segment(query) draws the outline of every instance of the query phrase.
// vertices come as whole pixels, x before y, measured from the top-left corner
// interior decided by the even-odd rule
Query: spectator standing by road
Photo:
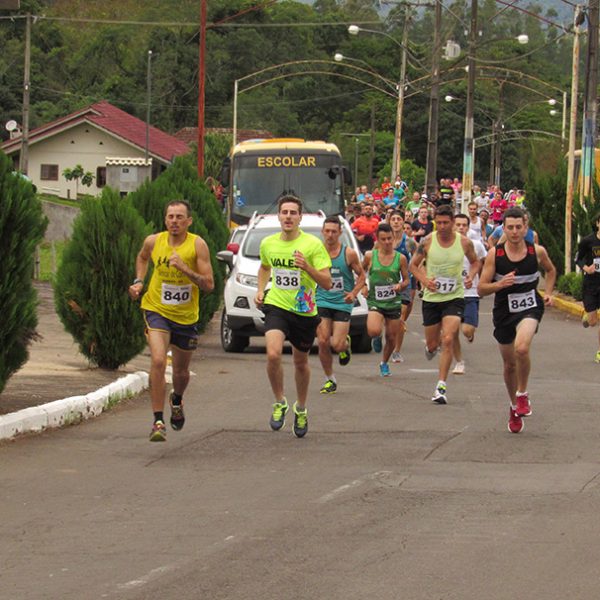
[[[150,261],[155,265],[148,289],[142,298],[141,306],[146,324],[146,332],[151,355],[150,382],[150,392],[154,419],[149,441],[166,441],[166,430],[163,413],[166,393],[165,374],[168,350],[172,351],[173,391],[170,397],[171,412],[170,423],[173,430],[180,430],[184,427],[183,395],[189,382],[190,374],[189,367],[192,355],[198,343],[199,291],[210,292],[214,287],[213,275],[207,243],[202,238],[187,231],[192,223],[190,204],[182,200],[173,200],[166,205],[165,214],[166,231],[148,236],[145,240],[136,260],[136,277],[129,289],[129,295],[134,301],[140,298]]]

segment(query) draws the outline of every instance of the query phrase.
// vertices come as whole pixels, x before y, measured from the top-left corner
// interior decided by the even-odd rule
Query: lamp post
[[[362,28],[355,25],[351,25],[347,28],[350,35],[357,35],[361,31],[383,35],[391,40],[401,48],[401,61],[400,78],[397,87],[398,99],[397,97],[396,120],[393,151],[392,170],[391,176],[393,182],[400,174],[401,148],[401,143],[403,111],[406,82],[407,47],[408,41],[408,26],[409,20],[407,16],[404,23],[402,41],[401,43],[387,33]]]

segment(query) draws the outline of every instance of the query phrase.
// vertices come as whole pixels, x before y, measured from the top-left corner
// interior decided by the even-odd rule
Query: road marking
[[[438,371],[438,369],[424,369],[416,368],[412,368],[408,370],[415,373],[437,373]]]
[[[389,475],[391,471],[379,471],[365,475],[364,477],[357,479],[347,484],[345,484],[322,496],[318,500],[319,503],[325,503],[330,501],[349,490],[358,487],[367,482],[378,478],[384,475]]]
[[[176,565],[172,565],[167,565],[155,568],[144,575],[138,579],[132,580],[123,584],[118,584],[117,588],[124,590],[133,589],[145,585],[158,576],[170,571],[176,570]]]

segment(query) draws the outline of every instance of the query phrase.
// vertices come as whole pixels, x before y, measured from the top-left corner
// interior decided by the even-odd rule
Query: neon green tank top
[[[425,287],[423,299],[430,302],[442,302],[464,297],[464,292],[462,274],[464,255],[460,234],[455,233],[454,243],[448,249],[439,245],[437,233],[433,232],[432,241],[427,255],[426,264],[427,278],[436,278],[437,292],[432,292]]]
[[[400,294],[396,293],[392,288],[402,281],[400,269],[401,263],[401,254],[394,250],[394,257],[390,265],[382,265],[379,259],[378,250],[374,249],[372,252],[372,259],[369,271],[369,290],[367,301],[369,308],[373,307],[382,309],[393,310],[401,307],[402,303]]]
[[[186,238],[180,246],[174,248],[169,245],[168,231],[158,234],[151,256],[154,265],[154,269],[147,292],[143,296],[141,304],[142,309],[153,311],[177,323],[187,325],[196,323],[199,318],[199,291],[197,286],[186,276],[174,267],[170,267],[168,262],[171,255],[174,250],[191,269],[195,269],[196,259],[195,241],[198,236],[188,233]]]

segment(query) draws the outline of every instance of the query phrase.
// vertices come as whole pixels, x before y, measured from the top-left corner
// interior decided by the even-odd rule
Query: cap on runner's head
[[[426,200],[428,200],[428,198],[427,194],[423,193],[422,195],[421,193],[421,199]]]

